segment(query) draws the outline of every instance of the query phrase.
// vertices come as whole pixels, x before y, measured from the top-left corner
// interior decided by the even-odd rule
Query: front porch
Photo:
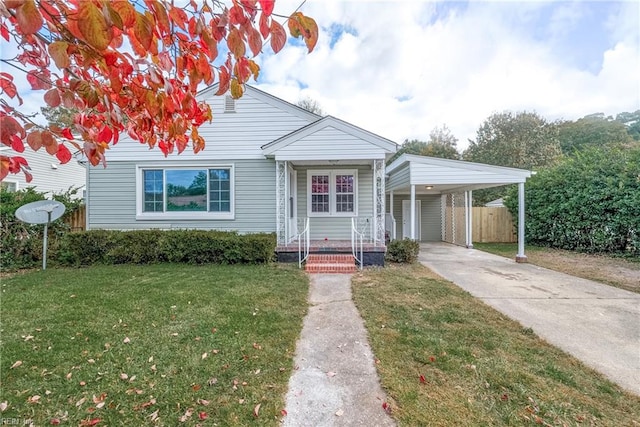
[[[309,254],[353,254],[354,249],[351,240],[310,240],[309,245]],[[380,266],[384,265],[384,258],[386,251],[386,245],[375,243],[369,241],[362,243],[362,266],[369,266],[376,265]],[[299,242],[298,239],[282,245],[278,245],[276,249],[277,258],[278,262],[299,262],[303,246],[303,242]]]

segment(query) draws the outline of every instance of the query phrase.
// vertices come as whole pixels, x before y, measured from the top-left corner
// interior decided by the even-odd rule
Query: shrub
[[[413,263],[417,260],[419,251],[419,242],[407,238],[403,240],[397,240],[391,241],[387,248],[387,258],[389,261],[401,263]]]
[[[71,233],[66,237],[63,260],[70,265],[113,264],[148,264],[164,262],[198,264],[254,264],[271,262],[274,256],[276,244],[275,234],[248,234],[242,235],[235,232],[196,230],[145,230],[127,231],[105,230],[92,230],[87,232]]]
[[[588,147],[554,167],[540,172],[528,181],[525,194],[526,219],[525,231],[527,242],[539,245],[591,253],[607,253],[636,257],[640,255],[640,147],[608,147]],[[517,212],[517,191],[512,191],[505,201],[512,213]]]
[[[46,193],[38,192],[32,186],[22,190],[10,192],[0,188],[0,266],[3,271],[37,267],[42,261],[42,250],[44,226],[27,224],[20,221],[15,217],[15,212],[20,206],[33,202],[47,199]],[[82,205],[82,200],[74,199],[77,189],[71,189],[66,192],[53,195],[53,199],[59,201],[65,205],[65,214],[62,219],[54,222],[48,228],[48,259],[55,262],[55,255],[62,238],[69,230],[69,226],[63,220]]]

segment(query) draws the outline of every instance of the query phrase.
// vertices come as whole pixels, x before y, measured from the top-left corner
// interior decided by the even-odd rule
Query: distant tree
[[[61,128],[70,128],[73,126],[74,116],[78,111],[77,109],[73,108],[67,108],[61,105],[56,107],[52,107],[48,106],[40,107],[41,112],[47,120],[50,125],[57,126]]]
[[[636,110],[634,113],[624,112],[620,113],[616,116],[615,120],[622,123],[626,126],[627,131],[631,138],[636,141],[640,141],[640,110]]]
[[[586,116],[575,121],[566,121],[559,124],[559,141],[562,152],[569,155],[588,146],[601,146],[615,144],[626,144],[633,140],[624,122],[615,120],[611,117],[605,117],[603,113],[594,113]]]
[[[497,113],[487,118],[478,130],[476,140],[472,141],[462,157],[466,160],[494,165],[527,169],[539,168],[553,164],[558,160],[561,154],[558,139],[558,127],[556,123],[551,123],[536,113],[527,111],[515,113],[509,112]]]
[[[538,169],[555,164],[561,157],[561,152],[558,140],[558,128],[557,123],[551,123],[534,112],[504,112],[494,114],[485,120],[478,130],[476,140],[470,142],[469,146],[462,156],[464,160],[494,165],[527,169]],[[475,205],[482,205],[490,201],[504,196],[509,188],[503,186],[484,190],[480,190],[473,193]]]
[[[403,154],[410,154],[450,159],[460,159],[460,154],[457,149],[457,139],[445,124],[441,127],[437,127],[432,130],[428,142],[417,140],[405,140],[401,147],[389,161],[389,164]]]
[[[297,106],[320,116],[324,116],[325,115],[319,103],[315,100],[307,96],[307,97],[298,100],[296,104]]]

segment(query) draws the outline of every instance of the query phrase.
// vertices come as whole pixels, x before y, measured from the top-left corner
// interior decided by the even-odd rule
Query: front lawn
[[[307,308],[307,279],[298,269],[279,266],[204,266],[170,265],[135,266],[95,266],[84,269],[53,269],[16,275],[2,280],[1,308],[2,332],[0,418],[22,421],[29,419],[37,426],[54,424],[67,425],[177,425],[184,420],[189,425],[242,425],[253,424],[278,425],[291,372],[295,346]]]
[[[625,392],[602,376],[560,350],[539,339],[530,328],[524,328],[424,267],[392,265],[353,276],[354,300],[365,322],[383,386],[388,393],[393,415],[403,426],[428,426],[482,425],[489,426],[521,425],[586,426],[631,426],[640,424],[640,397]]]

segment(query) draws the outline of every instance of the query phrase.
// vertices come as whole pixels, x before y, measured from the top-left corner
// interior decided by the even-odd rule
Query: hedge
[[[615,254],[631,257],[640,257],[640,146],[630,147],[616,147],[608,146],[584,149],[555,167],[541,171],[527,182],[525,196],[526,217],[525,236],[528,243],[583,252]],[[512,191],[504,202],[514,214],[517,210],[517,191]]]
[[[239,234],[235,232],[229,232],[198,230],[144,230],[128,231],[106,230],[93,230],[67,234],[58,259],[63,264],[79,266],[97,264],[147,264],[167,262],[174,263],[203,264],[253,264],[266,263],[273,260],[276,246],[276,234]]]
[[[406,238],[402,240],[395,240],[390,242],[387,247],[387,252],[386,256],[389,261],[400,263],[413,263],[417,260],[420,248],[418,241]]]

